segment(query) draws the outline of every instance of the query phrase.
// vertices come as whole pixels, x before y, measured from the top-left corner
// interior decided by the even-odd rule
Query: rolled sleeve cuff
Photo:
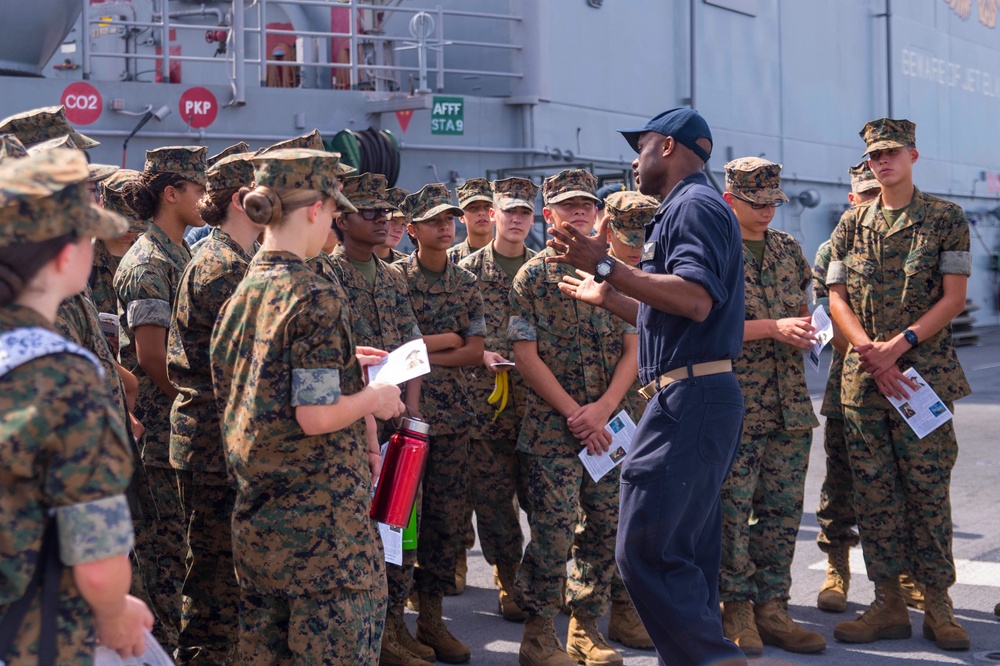
[[[100,560],[128,553],[134,544],[132,520],[126,497],[121,494],[94,501],[56,508],[56,514],[61,560],[67,567]]]
[[[844,262],[840,261],[831,261],[828,270],[826,278],[826,283],[828,287],[835,284],[846,284],[846,268]]]
[[[537,341],[537,332],[534,326],[524,318],[517,316],[511,316],[509,322],[507,332],[507,339],[512,342],[517,341]]]
[[[291,402],[292,406],[309,405],[323,405],[336,404],[341,396],[340,373],[338,369],[292,369],[292,383]]]
[[[623,328],[623,333],[630,335],[637,335],[638,331],[637,327],[625,321]]]
[[[471,337],[475,336],[484,337],[486,336],[486,325],[484,316],[471,320],[470,325],[464,333],[463,337]]]
[[[700,266],[689,265],[685,266],[680,266],[673,270],[672,274],[687,281],[696,283],[702,286],[708,293],[715,304],[723,304],[727,302],[729,295],[728,291],[720,279],[712,272]]]
[[[145,325],[152,325],[166,328],[170,327],[170,304],[166,301],[159,299],[141,299],[130,302],[127,307],[127,320],[129,327],[133,329]]]
[[[967,275],[971,275],[972,270],[971,259],[971,253],[967,251],[945,251],[940,253],[939,264],[939,269],[941,274]]]

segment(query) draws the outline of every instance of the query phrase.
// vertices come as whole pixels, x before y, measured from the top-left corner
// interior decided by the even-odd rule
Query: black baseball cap
[[[635,152],[639,152],[638,141],[641,134],[652,131],[670,137],[688,148],[706,162],[710,159],[710,154],[703,150],[696,142],[698,138],[706,138],[712,141],[712,136],[707,123],[697,111],[686,107],[680,107],[663,112],[647,121],[641,128],[617,129],[624,137]]]

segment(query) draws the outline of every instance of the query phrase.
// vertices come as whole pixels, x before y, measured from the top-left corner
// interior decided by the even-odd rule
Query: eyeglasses
[[[778,200],[768,203],[757,203],[749,200],[734,193],[730,192],[731,195],[736,198],[749,204],[753,210],[761,210],[768,207],[773,208],[780,207],[785,202]]]
[[[381,217],[387,218],[391,215],[392,211],[387,209],[380,210],[367,210],[359,211],[365,221],[373,221]]]

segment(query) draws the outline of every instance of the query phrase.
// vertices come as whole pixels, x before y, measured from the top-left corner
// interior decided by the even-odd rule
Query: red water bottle
[[[403,418],[400,426],[390,439],[372,503],[370,517],[382,523],[396,527],[405,528],[410,520],[421,477],[428,454],[428,440],[429,424],[417,418]]]

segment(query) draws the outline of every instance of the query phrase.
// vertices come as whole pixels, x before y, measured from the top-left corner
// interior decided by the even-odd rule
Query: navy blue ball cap
[[[672,137],[678,142],[690,149],[705,162],[709,160],[710,154],[704,151],[696,142],[698,138],[706,138],[712,141],[712,136],[707,123],[697,111],[686,107],[680,107],[663,112],[647,121],[641,128],[618,129],[634,150],[639,153],[638,141],[641,134],[652,131],[662,135]]]

